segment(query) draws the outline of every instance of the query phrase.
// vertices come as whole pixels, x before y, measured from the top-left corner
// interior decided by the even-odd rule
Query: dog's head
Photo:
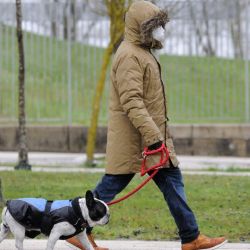
[[[94,197],[93,193],[89,190],[85,193],[85,198],[79,200],[79,204],[84,218],[88,223],[90,227],[94,227],[96,225],[104,225],[108,223],[109,221],[110,214],[109,212],[109,208],[106,203]]]

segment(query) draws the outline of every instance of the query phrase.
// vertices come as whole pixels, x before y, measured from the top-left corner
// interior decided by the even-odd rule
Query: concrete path
[[[181,164],[181,168],[189,170],[194,168],[195,170],[211,168],[215,167],[221,169],[233,167],[242,168],[250,168],[250,158],[236,157],[222,157],[200,156],[183,156],[179,155],[178,158]],[[84,164],[86,160],[86,155],[78,153],[43,153],[29,152],[29,160],[32,165],[46,166],[57,167],[76,167],[80,166]],[[0,165],[10,164],[14,164],[17,162],[18,156],[17,152],[0,152]],[[106,154],[95,154],[96,159],[101,158],[102,161]]]
[[[250,169],[250,158],[230,157],[189,156],[188,156],[179,156],[180,164],[183,174],[192,175],[194,174],[199,175],[213,175],[236,176],[250,176],[250,171],[246,172],[226,172],[224,171],[231,168],[244,169]],[[84,168],[83,166],[86,160],[86,155],[78,153],[41,153],[29,152],[29,161],[32,166],[32,171],[37,172],[71,172],[104,173],[104,168]],[[18,158],[17,152],[0,152],[0,171],[13,171]],[[97,164],[103,161],[105,154],[96,154]],[[218,170],[216,171],[205,171],[210,169],[210,168]]]
[[[180,250],[182,245],[178,242],[156,241],[139,241],[119,240],[114,241],[97,241],[98,245],[107,247],[111,250]],[[32,240],[26,239],[24,242],[24,250],[44,250],[46,247],[46,240]],[[222,250],[250,250],[250,244],[228,243],[219,248]],[[14,240],[4,240],[0,245],[0,250],[16,250]],[[71,250],[76,248],[70,246],[64,241],[58,241],[56,245],[55,250]]]

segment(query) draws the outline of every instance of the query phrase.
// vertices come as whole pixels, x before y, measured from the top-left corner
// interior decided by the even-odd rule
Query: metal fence
[[[169,116],[172,123],[237,122],[250,122],[250,86],[249,82],[250,36],[250,0],[205,0],[163,1],[157,0],[155,4],[168,8],[171,20],[168,26],[164,49],[157,52],[162,65],[168,103]],[[28,123],[65,124],[81,124],[88,125],[90,120],[92,101],[101,66],[104,50],[109,41],[109,20],[105,13],[105,8],[100,0],[85,1],[72,0],[58,1],[45,1],[23,2],[23,24],[25,48],[26,70],[26,111]],[[0,2],[0,124],[13,123],[17,121],[18,78],[17,74],[18,62],[15,28],[15,3]],[[109,74],[107,74],[105,89],[101,109],[100,124],[105,125],[108,119],[107,110],[108,102]]]

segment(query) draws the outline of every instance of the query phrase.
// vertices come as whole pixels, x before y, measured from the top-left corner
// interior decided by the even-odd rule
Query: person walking
[[[140,172],[143,148],[147,146],[149,150],[154,150],[160,148],[164,143],[169,151],[169,160],[158,172],[153,178],[153,180],[163,195],[178,228],[182,246],[182,250],[216,249],[226,242],[225,237],[211,238],[201,234],[198,227],[195,216],[187,203],[182,177],[175,151],[172,138],[168,128],[168,120],[167,105],[164,86],[161,75],[161,67],[151,50],[162,49],[165,36],[165,26],[169,20],[168,13],[150,2],[146,1],[138,1],[131,4],[125,16],[125,29],[124,40],[119,47],[114,57],[112,65],[109,107],[109,115],[106,156],[107,162],[106,172],[94,190],[95,195],[100,199],[106,202],[109,202],[128,185],[136,173]],[[156,164],[160,161],[159,152],[148,157],[147,164],[147,168]],[[71,243],[77,245],[76,239],[71,239]],[[95,244],[95,249],[102,250],[106,248],[98,248]]]

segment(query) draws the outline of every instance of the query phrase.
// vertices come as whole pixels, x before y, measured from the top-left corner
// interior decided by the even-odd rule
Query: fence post
[[[247,123],[250,122],[250,106],[249,108],[250,102],[249,98],[250,93],[249,86],[250,88],[249,81],[249,62],[250,58],[249,49],[250,49],[249,42],[250,42],[249,35],[249,11],[246,11],[246,45],[245,62],[245,120]],[[250,4],[250,1],[249,2]]]
[[[67,7],[67,54],[68,72],[68,126],[72,125],[72,67],[71,62],[72,64],[71,56],[72,52],[71,41],[71,26],[72,22],[71,21],[70,4]]]

